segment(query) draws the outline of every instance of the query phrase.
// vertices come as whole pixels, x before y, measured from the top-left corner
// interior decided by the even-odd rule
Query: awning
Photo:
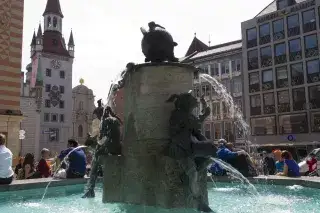
[[[258,144],[251,144],[250,147],[269,147],[286,146],[300,146],[315,145],[313,146],[318,145],[320,145],[320,142],[318,141],[315,141],[311,142],[299,142],[283,143],[274,143]]]

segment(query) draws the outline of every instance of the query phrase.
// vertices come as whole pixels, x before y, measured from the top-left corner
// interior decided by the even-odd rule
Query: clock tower
[[[39,25],[37,36],[34,35],[31,43],[31,52],[32,70],[30,82],[31,91],[35,89],[36,76],[41,74],[43,79],[42,102],[40,120],[40,134],[39,149],[48,148],[53,153],[59,152],[67,147],[67,142],[73,133],[72,126],[72,71],[74,56],[74,37],[71,31],[67,48],[65,40],[62,34],[63,30],[63,20],[64,16],[62,12],[59,0],[47,0],[46,8],[43,14],[43,28]]]

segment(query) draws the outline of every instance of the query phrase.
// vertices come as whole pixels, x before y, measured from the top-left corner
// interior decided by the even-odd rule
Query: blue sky
[[[122,71],[128,62],[141,63],[145,60],[140,47],[142,35],[139,28],[142,26],[147,27],[148,21],[154,21],[165,27],[173,36],[178,45],[175,51],[177,57],[183,57],[196,32],[198,38],[208,44],[210,34],[212,45],[239,39],[241,38],[241,22],[252,18],[271,2],[271,0],[226,0],[222,1],[214,0],[152,0],[60,0],[63,13],[65,17],[63,21],[63,33],[67,41],[72,27],[75,41],[75,59],[73,69],[73,86],[79,84],[79,79],[84,78],[84,84],[93,90],[97,100],[101,97],[104,101],[108,94],[110,83],[120,71]],[[47,0],[25,0],[24,23],[24,30],[22,70],[24,71],[26,66],[30,61],[30,44],[33,32],[38,26],[40,20],[43,24],[42,14]]]

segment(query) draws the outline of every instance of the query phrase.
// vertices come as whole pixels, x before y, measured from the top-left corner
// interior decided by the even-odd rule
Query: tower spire
[[[72,29],[71,30],[71,31],[69,39],[68,46],[75,46],[74,43],[74,41]]]
[[[38,31],[37,34],[37,38],[41,38],[42,34],[42,30],[41,23],[39,23]]]
[[[62,18],[64,17],[61,9],[60,2],[59,0],[47,0],[47,2],[45,10],[43,14],[43,16],[44,16],[50,13],[57,15],[58,15]]]
[[[36,44],[36,38],[35,29],[33,35],[32,39],[31,46],[35,46]]]

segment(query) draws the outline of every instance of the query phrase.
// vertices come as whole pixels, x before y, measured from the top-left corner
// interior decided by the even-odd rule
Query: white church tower
[[[66,47],[65,40],[62,35],[63,17],[64,19],[59,0],[47,0],[46,8],[43,14],[44,22],[43,28],[39,25],[37,34],[34,33],[31,45],[32,73],[29,77],[30,89],[35,88],[36,77],[41,72],[43,81],[42,102],[40,116],[40,134],[39,149],[47,148],[54,153],[58,153],[67,146],[67,141],[72,135],[72,73],[74,54],[74,39],[72,31],[69,38],[68,47]]]

